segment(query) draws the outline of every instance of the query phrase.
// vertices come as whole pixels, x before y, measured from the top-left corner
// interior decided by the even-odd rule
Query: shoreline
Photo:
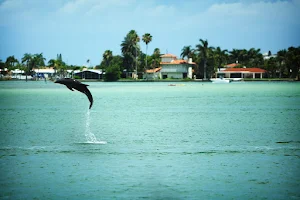
[[[153,80],[139,79],[133,79],[129,78],[129,79],[124,78],[116,81],[106,81],[109,82],[212,82],[208,79],[206,80],[198,79],[157,79]],[[244,78],[244,79],[237,81],[232,81],[235,82],[260,82],[264,81],[279,82],[296,82],[300,81],[292,78],[255,78],[257,79],[249,78]],[[26,80],[25,79],[21,79],[9,77],[0,77],[0,81],[20,81],[26,82]],[[106,82],[102,79],[75,79],[81,82]],[[44,79],[36,80],[28,79],[28,81],[44,81],[46,80]],[[52,81],[54,80],[48,79],[46,81]]]

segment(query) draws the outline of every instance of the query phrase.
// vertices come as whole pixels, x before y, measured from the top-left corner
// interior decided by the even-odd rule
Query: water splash
[[[98,141],[95,135],[91,132],[90,127],[90,111],[89,109],[86,115],[86,126],[85,135],[87,142],[85,143],[101,144],[105,144],[108,142],[104,141]]]

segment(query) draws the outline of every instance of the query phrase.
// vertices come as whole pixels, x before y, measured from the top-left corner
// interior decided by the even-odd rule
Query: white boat
[[[220,78],[213,78],[209,80],[213,83],[228,83],[232,82],[228,79]]]

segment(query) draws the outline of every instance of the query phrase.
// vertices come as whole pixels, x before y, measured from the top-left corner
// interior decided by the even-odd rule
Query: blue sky
[[[58,53],[62,54],[64,61],[71,65],[84,65],[87,59],[91,59],[91,64],[95,65],[101,62],[103,52],[108,49],[113,51],[114,55],[121,54],[120,45],[127,33],[134,28],[141,37],[144,33],[150,33],[153,37],[148,50],[150,55],[155,48],[160,48],[162,53],[172,53],[180,56],[183,46],[190,45],[194,46],[199,43],[199,39],[207,39],[210,46],[219,46],[223,49],[244,48],[260,48],[262,53],[271,50],[273,54],[279,50],[293,46],[300,46],[300,0],[279,1],[271,0],[267,1],[255,0],[160,0],[0,0],[0,59],[5,61],[8,56],[13,55],[20,60],[25,53],[42,53],[47,60],[55,58]],[[146,45],[141,42],[141,48],[145,53]]]

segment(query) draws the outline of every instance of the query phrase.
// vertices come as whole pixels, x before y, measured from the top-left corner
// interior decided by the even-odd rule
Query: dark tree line
[[[248,50],[246,49],[233,49],[229,52],[227,49],[223,50],[219,47],[215,47],[209,46],[207,40],[200,39],[199,41],[200,43],[196,45],[194,49],[190,46],[184,46],[181,51],[181,58],[192,58],[198,65],[195,71],[197,77],[206,79],[213,76],[214,73],[226,64],[235,63],[240,64],[236,67],[246,67],[251,68],[255,67],[264,69],[268,72],[268,77],[273,78],[295,78],[299,80],[300,60],[300,47],[289,47],[287,50],[285,49],[278,51],[274,57],[269,50],[267,57],[265,58],[259,49],[252,48]]]

